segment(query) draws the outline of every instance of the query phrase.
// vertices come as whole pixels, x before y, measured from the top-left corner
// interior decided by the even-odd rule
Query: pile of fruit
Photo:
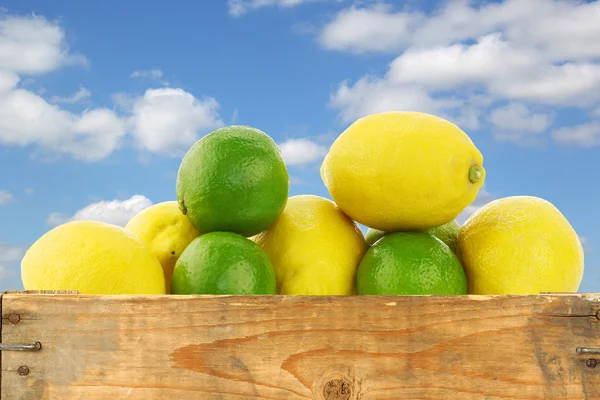
[[[194,144],[183,158],[177,175],[176,200],[153,205],[136,215],[125,228],[94,221],[71,221],[49,231],[31,246],[21,263],[21,275],[25,289],[50,290],[68,289],[90,294],[275,294],[298,295],[411,295],[528,294],[577,291],[583,275],[584,257],[580,239],[564,216],[548,201],[532,196],[516,196],[494,200],[473,213],[461,227],[455,220],[475,199],[486,178],[482,155],[465,132],[442,118],[419,112],[387,112],[368,116],[355,121],[334,141],[321,166],[321,177],[333,201],[316,195],[289,196],[289,174],[277,144],[261,130],[246,126],[230,126],[215,130]],[[359,223],[369,228],[365,236],[359,228]]]

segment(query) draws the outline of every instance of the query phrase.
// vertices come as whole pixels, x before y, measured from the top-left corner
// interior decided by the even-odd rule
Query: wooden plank
[[[599,295],[485,296],[328,297],[244,296],[107,296],[6,293],[3,297],[2,341],[15,343],[40,341],[44,346],[40,352],[2,352],[2,400],[31,399],[216,399],[316,399],[321,400],[452,399],[600,399],[600,366],[591,369],[585,362],[593,356],[575,353],[578,346],[600,347],[600,322],[595,316],[600,307]],[[17,325],[6,321],[9,313],[18,313],[22,318]],[[20,365],[30,368],[27,377],[18,375]]]
[[[4,293],[9,294],[77,294],[80,292],[76,290],[9,290],[4,292]]]

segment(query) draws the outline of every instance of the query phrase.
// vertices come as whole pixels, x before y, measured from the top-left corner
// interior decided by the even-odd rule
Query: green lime
[[[276,285],[274,269],[267,254],[254,242],[238,234],[229,232],[212,232],[198,237],[189,244],[178,259],[174,268],[171,284],[171,294],[237,294],[241,295],[262,294],[276,294]]]
[[[211,132],[193,145],[184,157],[179,168],[176,185],[176,193],[179,206],[182,212],[187,215],[193,226],[201,232],[225,231],[238,233],[248,238],[265,230],[273,224],[285,207],[289,192],[289,178],[287,169],[279,148],[271,138],[260,130],[246,126],[228,126]]]
[[[458,235],[460,228],[460,226],[456,220],[452,220],[452,221],[446,224],[424,230],[424,232],[432,235],[436,237],[446,244],[455,254],[458,242]]]
[[[433,235],[444,242],[454,253],[456,250],[460,226],[456,220],[453,220],[446,224],[426,229],[423,232]],[[369,246],[373,245],[378,240],[383,237],[386,233],[380,230],[369,228],[365,236],[366,241]]]
[[[439,239],[429,234],[421,232],[398,232],[387,234],[370,248],[362,259],[357,272],[357,294],[362,295],[450,295],[467,294],[467,280],[463,267],[451,249]]]
[[[380,239],[386,235],[386,232],[385,232],[381,230],[370,228],[369,227],[365,235],[365,239],[368,246],[371,246]]]

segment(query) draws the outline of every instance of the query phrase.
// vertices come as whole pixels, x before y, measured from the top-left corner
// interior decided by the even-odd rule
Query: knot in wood
[[[314,381],[312,389],[314,400],[358,400],[362,397],[361,392],[361,385],[362,381],[352,365],[338,364],[333,364],[326,367],[318,378]]]
[[[342,379],[335,379],[327,382],[323,389],[323,395],[326,400],[349,400],[352,395],[352,389],[350,384]]]

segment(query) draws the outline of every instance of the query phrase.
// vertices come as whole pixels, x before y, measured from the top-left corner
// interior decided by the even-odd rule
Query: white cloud
[[[363,116],[374,113],[397,110],[404,111],[411,111],[416,110],[424,112],[435,112],[442,104],[431,97],[425,89],[417,85],[397,84],[381,78],[367,76],[362,78],[352,85],[345,81],[340,84],[336,92],[330,96],[330,105],[340,110],[340,116],[344,122],[351,122]]]
[[[159,69],[152,69],[150,70],[137,70],[131,73],[130,77],[135,78],[143,78],[158,79],[162,77],[163,77],[163,71]]]
[[[6,190],[0,190],[0,206],[4,205],[14,200],[14,197],[12,193]]]
[[[596,121],[569,127],[564,127],[557,129],[552,132],[552,136],[555,141],[561,145],[574,146],[589,147],[600,146],[600,121]]]
[[[46,223],[51,226],[56,226],[70,221],[79,220],[88,220],[104,222],[124,227],[128,223],[131,218],[144,209],[152,205],[152,202],[144,196],[140,195],[135,195],[126,200],[99,201],[91,204],[77,211],[74,215],[70,216],[60,213],[51,213],[47,218]]]
[[[9,71],[2,71],[0,68],[0,97],[4,93],[8,92],[16,87],[20,79],[18,75],[13,72]]]
[[[279,145],[284,159],[287,165],[292,166],[303,165],[313,163],[322,160],[327,153],[329,149],[328,147],[315,143],[309,139],[303,138],[301,139],[290,139]]]
[[[78,158],[86,159],[92,161],[102,159],[111,153],[120,146],[120,139],[125,133],[125,124],[113,111],[103,108],[84,112],[74,123],[72,127],[76,139],[63,144],[63,148],[70,152]]]
[[[393,61],[390,66],[388,77],[393,82],[417,82],[434,89],[448,89],[470,83],[486,83],[490,78],[507,79],[519,72],[535,67],[538,61],[535,53],[523,53],[518,49],[512,48],[498,33],[478,38],[476,43],[470,45],[458,44],[420,49],[410,49]]]
[[[57,226],[70,221],[70,217],[62,213],[56,212],[52,212],[46,219],[46,224],[52,226]]]
[[[84,161],[96,161],[106,157],[119,147],[122,137],[126,134],[124,122],[111,110],[103,108],[87,110],[80,114],[75,114],[48,103],[41,97],[29,91],[21,89],[17,89],[4,96],[0,96],[0,144],[22,146],[35,145],[39,150],[59,154],[67,154]]]
[[[0,264],[0,281],[8,277],[14,276],[16,275],[16,271],[8,268],[3,265]]]
[[[143,96],[133,99],[132,104],[132,116],[130,120],[135,140],[140,148],[153,152],[169,154],[177,154],[188,149],[190,145],[199,139],[200,135],[210,130],[223,126],[223,122],[220,118],[218,113],[219,103],[213,98],[197,99],[191,94],[181,89],[167,88],[147,90]]]
[[[388,74],[388,80],[395,82],[417,82],[430,89],[446,90],[470,84],[482,87],[496,96],[512,99],[522,99],[553,104],[588,104],[600,99],[594,88],[600,89],[600,65],[583,62],[573,62],[553,66],[543,53],[535,49],[522,48],[503,39],[501,34],[496,33],[477,38],[477,43],[469,45],[460,44],[407,51],[392,62]]]
[[[21,246],[12,246],[4,244],[0,241],[0,264],[13,263],[21,260],[25,253],[28,248]]]
[[[232,113],[232,117],[231,115],[230,120],[228,124],[229,125],[234,125],[237,121],[239,117],[239,112],[237,108],[235,108]]]
[[[545,131],[552,123],[555,117],[551,114],[541,113],[534,113],[524,103],[512,102],[504,106],[494,109],[490,115],[490,119],[495,128],[494,135],[498,140],[521,142],[530,139],[532,135],[537,135]]]
[[[130,76],[131,78],[140,79],[146,79],[150,80],[155,81],[165,86],[169,86],[169,81],[162,79],[164,75],[162,69],[150,69],[148,70],[137,70],[131,73]]]
[[[26,195],[30,195],[34,194],[35,190],[34,192],[34,189],[30,188],[26,188],[28,189],[25,189],[25,193]]]
[[[467,104],[463,106],[458,109],[458,114],[450,115],[446,115],[440,114],[441,117],[447,119],[455,124],[465,130],[478,130],[480,127],[480,117],[482,112],[481,109],[476,106]]]
[[[0,17],[0,145],[26,147],[33,147],[35,155],[70,156],[76,159],[91,162],[104,159],[121,147],[127,134],[131,134],[139,149],[175,155],[178,150],[185,149],[208,130],[223,125],[218,113],[219,104],[213,97],[200,100],[182,89],[149,89],[143,95],[119,94],[112,97],[122,109],[124,116],[106,108],[89,108],[80,113],[75,113],[59,107],[61,103],[71,104],[81,102],[90,98],[91,92],[83,87],[69,97],[54,96],[47,102],[40,92],[36,93],[19,86],[21,74],[44,74],[69,64],[86,62],[85,58],[73,54],[69,49],[64,30],[59,24],[41,17]],[[145,78],[157,80],[163,84],[169,83],[160,80],[164,73],[158,69],[133,71],[132,78]]]
[[[600,64],[572,62],[561,65],[541,65],[534,71],[528,71],[524,70],[517,73],[508,81],[498,81],[492,84],[492,90],[501,96],[513,99],[521,99],[550,104],[565,105],[574,105],[585,106],[589,104],[593,104],[600,99]]]
[[[407,42],[415,26],[424,19],[421,13],[409,12],[394,13],[391,6],[383,4],[377,4],[370,8],[361,8],[353,6],[339,12],[331,22],[326,25],[319,38],[321,45],[328,49],[361,53],[366,52],[382,52],[400,50]]]
[[[34,92],[16,87],[20,79],[19,74],[40,74],[47,73],[65,65],[86,62],[85,58],[71,53],[68,48],[64,31],[58,24],[41,17],[20,17],[2,16],[0,20],[0,145],[25,146],[32,146],[39,152],[57,154],[67,154],[81,160],[94,161],[104,158],[118,148],[122,138],[126,133],[124,124],[112,110],[100,108],[86,110],[82,113],[72,113],[48,102],[42,97]],[[54,98],[60,102],[74,102],[90,96],[88,90],[83,88],[70,98]]]
[[[331,95],[329,104],[338,110],[343,122],[351,122],[367,114],[391,110],[413,110],[433,113],[450,119],[469,129],[479,129],[481,117],[489,105],[507,100],[514,103],[511,109],[498,111],[488,119],[503,126],[502,133],[495,136],[500,140],[528,140],[531,135],[516,135],[517,130],[523,128],[530,133],[542,133],[552,124],[554,113],[533,113],[525,109],[532,103],[554,106],[573,106],[588,109],[600,101],[600,42],[594,39],[600,37],[600,25],[597,21],[600,10],[600,1],[585,3],[562,0],[509,0],[479,4],[465,0],[454,0],[428,14],[405,5],[402,9],[380,4],[364,7],[353,6],[339,12],[322,30],[318,40],[323,47],[332,50],[359,53],[387,52],[398,54],[383,76],[366,75],[353,82],[343,81]],[[491,100],[487,105],[470,103],[473,96],[483,96]],[[518,120],[499,122],[498,116],[504,112],[517,116]]]
[[[322,0],[228,0],[228,7],[230,16],[238,17],[243,15],[250,11],[265,7],[273,6],[277,6],[281,8],[291,8],[305,3],[317,1],[324,1]]]
[[[346,80],[340,84],[335,92],[330,95],[329,106],[340,110],[339,116],[344,123],[351,123],[366,115],[388,111],[417,111],[435,114],[452,122],[464,129],[479,129],[481,108],[489,105],[488,99],[480,95],[473,95],[461,98],[455,97],[435,97],[421,85],[404,83],[396,83],[384,78],[368,76],[362,78],[352,86]]]
[[[586,253],[590,251],[589,245],[589,241],[588,237],[583,236],[579,236],[580,243],[581,243],[583,248]]]
[[[48,21],[45,17],[33,16],[23,17],[2,15],[0,19],[0,68],[19,74],[37,74],[50,72],[64,65],[76,63],[87,63],[86,59],[82,56],[71,53],[68,48],[64,31],[57,22]]]
[[[600,106],[599,106],[591,112],[591,114],[592,116],[600,118]]]
[[[456,219],[458,223],[462,226],[469,217],[476,211],[482,207],[486,204],[494,200],[494,196],[485,190],[485,187],[482,187],[479,191],[477,196],[475,200],[471,204],[466,207]]]
[[[13,265],[19,262],[25,254],[27,248],[23,246],[14,246],[6,245],[0,242],[0,282],[5,278],[13,276],[17,274],[16,268],[10,268],[9,266]]]
[[[81,86],[78,91],[69,96],[64,97],[58,96],[54,96],[50,99],[52,103],[63,103],[72,104],[81,102],[86,100],[91,97],[91,92],[87,89]]]
[[[129,93],[122,92],[118,93],[115,93],[111,95],[112,100],[116,106],[126,112],[131,113],[136,99],[138,97]]]
[[[561,0],[508,0],[501,2],[489,2],[481,5],[469,0],[448,1],[428,15],[420,11],[406,7],[402,10],[396,10],[390,5],[376,3],[369,7],[350,7],[339,12],[322,30],[319,41],[324,47],[333,50],[359,52],[397,52],[411,46],[422,48],[447,45],[497,32],[503,32],[508,40],[521,42],[525,46],[545,51],[549,57],[564,58],[579,56],[591,59],[600,55],[600,44],[595,40],[600,34],[597,18],[600,6],[597,2],[585,3]]]

